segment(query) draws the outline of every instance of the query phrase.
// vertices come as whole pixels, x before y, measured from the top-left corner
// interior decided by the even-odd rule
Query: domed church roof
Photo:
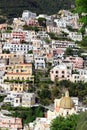
[[[74,106],[74,102],[73,101],[69,96],[69,91],[67,91],[66,90],[65,95],[60,101],[60,108],[69,109],[73,108]]]

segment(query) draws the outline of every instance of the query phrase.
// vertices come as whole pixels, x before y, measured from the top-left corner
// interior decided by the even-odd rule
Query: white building
[[[42,57],[36,57],[35,60],[35,69],[45,69],[45,59]]]
[[[12,39],[13,35],[12,37],[12,33],[8,33],[4,32],[2,34],[2,40],[11,39]]]
[[[55,24],[56,22],[57,27],[64,28],[66,28],[67,25],[67,21],[66,21],[62,19],[54,19]]]
[[[3,50],[9,50],[11,52],[18,52],[19,51],[21,53],[28,53],[29,50],[33,50],[33,46],[30,44],[16,44],[6,43],[5,45],[4,43]]]
[[[8,96],[4,98],[4,103],[11,103],[11,105],[16,106],[21,106],[21,103],[22,93],[18,93],[13,91],[11,91],[6,95]]]
[[[24,54],[24,59],[25,63],[30,63],[34,62],[34,55],[32,54]]]
[[[75,82],[84,81],[84,77],[79,75],[80,74],[72,74],[71,81],[71,82]]]
[[[68,37],[74,41],[82,41],[82,34],[81,33],[73,32],[69,32],[69,33]]]
[[[87,82],[87,69],[74,69],[78,72],[78,76],[80,79],[78,80],[82,81]]]
[[[22,14],[22,18],[25,22],[26,21],[30,18],[36,18],[36,13],[32,13],[32,12],[28,10],[24,10]]]
[[[64,40],[66,41],[53,40],[52,39],[52,44],[51,45],[53,49],[60,48],[64,48],[64,49],[68,47],[72,47],[70,48],[75,47],[76,47],[76,44],[74,42],[68,41]]]

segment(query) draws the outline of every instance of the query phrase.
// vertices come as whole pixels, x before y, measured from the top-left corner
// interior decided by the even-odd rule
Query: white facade
[[[2,33],[2,40],[11,39],[12,39],[13,35],[12,37],[12,33],[4,33],[6,32]]]
[[[84,81],[84,77],[78,74],[72,74],[72,76],[70,80],[73,82],[75,82]]]
[[[45,69],[45,61],[43,57],[36,57],[35,60],[35,69]]]
[[[87,82],[87,69],[76,69],[76,70],[79,74],[80,80],[86,82]]]
[[[67,23],[65,20],[61,19],[55,19],[54,22],[56,23],[57,27],[64,28],[66,27]]]
[[[0,86],[3,87],[1,88],[7,92],[11,91],[10,90],[10,84],[2,83],[0,83]],[[2,79],[2,81],[3,81],[3,80]]]
[[[30,63],[34,62],[34,55],[32,54],[25,54],[24,57],[25,63]]]
[[[76,44],[74,42],[66,41],[53,40],[52,39],[52,44],[51,44],[53,49],[60,48],[75,47],[76,47]]]
[[[74,41],[82,41],[82,34],[81,33],[73,32],[69,32],[69,33],[68,37]]]
[[[36,18],[36,13],[33,13],[28,10],[24,10],[22,14],[22,18],[25,22],[26,21],[30,18]]]
[[[18,52],[19,51],[21,53],[26,53],[30,50],[33,50],[33,46],[28,44],[14,44],[6,43],[5,45],[4,43],[3,50],[9,50],[11,52]]]
[[[4,103],[12,103],[10,104],[16,107],[17,106],[21,106],[21,101],[22,93],[17,93],[13,91],[8,91],[10,92],[6,95],[8,96],[4,98]]]

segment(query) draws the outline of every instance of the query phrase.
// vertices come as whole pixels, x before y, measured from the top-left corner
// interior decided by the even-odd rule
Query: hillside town
[[[59,89],[57,94],[52,98],[50,99],[49,91],[51,91],[55,85],[63,81],[68,82],[72,82],[72,84],[81,83],[86,84],[87,80],[87,54],[85,50],[81,48],[81,47],[78,43],[83,40],[83,34],[79,31],[83,25],[79,21],[79,17],[78,13],[73,13],[67,10],[61,10],[57,13],[53,15],[49,16],[45,14],[40,14],[38,15],[28,10],[24,10],[20,18],[13,18],[12,21],[0,24],[0,97],[4,97],[2,101],[0,101],[0,130],[6,129],[11,130],[50,130],[50,125],[52,120],[56,118],[57,116],[61,116],[65,117],[68,115],[77,114],[82,111],[86,111],[87,109],[86,105],[79,99],[78,95],[69,94],[68,83],[66,89]],[[31,122],[23,124],[22,118],[13,116],[9,116],[12,112],[4,108],[5,105],[10,106],[13,108],[19,107],[24,108],[31,108],[39,106],[43,106],[46,110],[43,117],[39,117],[37,116],[35,120]],[[43,89],[48,91],[49,100],[43,100],[44,96],[40,97],[41,93],[40,93]],[[87,36],[87,28],[85,28],[85,36]],[[45,84],[45,88],[43,83],[47,83],[48,87]],[[84,97],[87,102],[87,95]]]

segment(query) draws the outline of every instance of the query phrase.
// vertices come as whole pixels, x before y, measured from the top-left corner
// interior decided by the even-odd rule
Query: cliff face
[[[12,17],[19,16],[20,16],[23,10],[29,10],[35,12],[39,14],[40,13],[52,14],[57,12],[58,10],[63,9],[70,9],[72,4],[74,4],[74,0],[0,0],[0,12],[7,15],[8,16]]]

